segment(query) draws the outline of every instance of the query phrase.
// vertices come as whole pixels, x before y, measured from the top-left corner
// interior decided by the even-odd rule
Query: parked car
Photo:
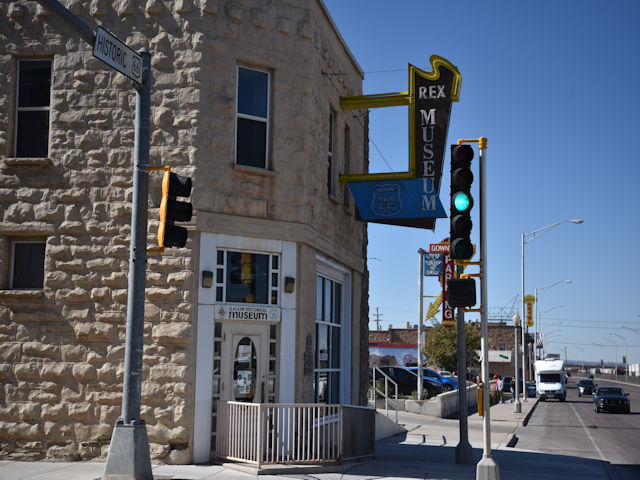
[[[452,376],[451,372],[444,370],[439,370],[438,372],[440,375],[441,376],[445,378],[452,378]]]
[[[398,384],[398,395],[410,395],[417,390],[417,383],[418,379],[415,373],[406,368],[397,366],[380,366],[379,369],[392,380]],[[423,389],[426,394],[426,398],[430,398],[444,392],[442,385],[436,381],[426,377],[423,380]],[[373,377],[373,369],[370,369],[370,381]],[[376,380],[378,380],[378,372],[376,372]],[[383,380],[381,377],[379,380]],[[392,384],[390,388],[394,386]]]
[[[627,392],[626,394],[623,389],[619,387],[601,387],[596,390],[596,393],[594,399],[596,413],[600,413],[602,411],[610,411],[615,412],[630,413],[630,403]]]
[[[449,391],[454,390],[458,388],[457,381],[452,378],[447,378],[441,375],[437,372],[433,370],[423,366],[423,378],[428,378],[436,381],[442,385],[444,391]],[[417,375],[417,367],[409,367],[408,369]]]
[[[596,389],[597,385],[592,380],[588,379],[584,379],[579,381],[578,386],[578,394],[580,398],[583,395],[593,395]]]

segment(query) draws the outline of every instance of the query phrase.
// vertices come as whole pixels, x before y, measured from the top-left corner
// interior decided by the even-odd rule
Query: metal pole
[[[521,261],[521,296],[522,306],[521,310],[522,314],[521,318],[522,340],[522,384],[523,388],[522,397],[522,402],[526,402],[526,372],[527,368],[526,357],[525,334],[526,316],[524,296],[525,296],[525,276],[524,272],[525,260],[525,234],[522,232]]]
[[[514,413],[521,413],[521,405],[519,399],[519,384],[518,361],[518,326],[520,322],[518,313],[513,317],[514,325],[514,361],[515,365],[514,380],[515,384],[514,385]]]
[[[468,403],[466,383],[466,339],[464,309],[458,306],[457,311],[457,355],[458,385],[459,417],[459,435],[460,439],[458,445],[456,446],[455,459],[456,464],[473,464],[473,451],[468,439]],[[463,268],[462,266],[457,266],[456,278],[460,278]]]
[[[488,324],[487,289],[487,255],[486,220],[486,138],[481,138],[479,145],[479,160],[480,182],[479,194],[480,200],[480,254],[481,314],[482,348],[483,357],[482,362],[484,415],[483,420],[483,458],[477,463],[476,474],[476,480],[492,480],[500,478],[498,466],[492,458],[491,453],[490,410],[490,404],[489,389],[490,385],[489,370]]]
[[[150,83],[151,55],[145,51],[141,51],[144,71],[143,85],[136,87],[136,106],[134,148],[133,195],[129,269],[129,279],[126,330],[125,363],[122,406],[122,418],[116,422],[104,470],[103,480],[119,479],[146,480],[153,480],[145,422],[140,417],[144,318],[145,285],[146,270],[148,175],[150,132]]]
[[[534,347],[535,356],[534,356],[537,361],[538,357],[538,349],[537,344],[539,328],[538,302],[537,288],[536,286],[534,293],[535,300],[534,305],[535,310],[534,317],[535,320],[534,325],[534,342],[533,349]]]
[[[423,361],[423,347],[422,343],[423,321],[423,298],[424,256],[425,252],[422,248],[418,250],[419,256],[419,316],[418,329],[417,352],[417,390],[418,400],[422,400],[423,382],[423,371],[422,367]]]

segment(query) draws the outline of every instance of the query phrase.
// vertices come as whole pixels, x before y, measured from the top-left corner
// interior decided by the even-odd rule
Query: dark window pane
[[[330,381],[329,394],[328,403],[332,404],[336,404],[340,403],[339,396],[339,372],[330,372]]]
[[[275,272],[273,272],[272,275],[272,287],[277,287],[278,285],[278,274]]]
[[[47,157],[48,153],[49,111],[24,111],[18,113],[18,126],[16,152],[16,157],[35,157],[42,158]]]
[[[279,269],[278,264],[279,257],[275,255],[271,257],[272,259],[272,268],[273,270],[277,270]]]
[[[335,282],[334,287],[334,314],[333,323],[337,324],[341,324],[341,284]]]
[[[43,288],[45,243],[15,243],[14,249],[13,289]]]
[[[222,268],[218,268],[216,272],[216,283],[220,284],[224,282],[224,271]]]
[[[19,94],[18,107],[41,107],[50,105],[51,71],[51,60],[38,60],[36,61],[21,61],[19,64]]]
[[[223,287],[216,287],[216,301],[221,302],[223,301]]]
[[[226,302],[234,302],[268,304],[268,297],[269,293],[268,282],[268,255],[234,252],[227,252],[227,265]]]
[[[317,278],[317,287],[316,298],[317,302],[316,311],[316,322],[322,321],[322,317],[323,295],[323,278],[319,276]]]
[[[331,327],[331,363],[330,367],[338,369],[340,368],[340,333],[341,329],[339,328]]]
[[[217,265],[223,265],[224,261],[224,251],[220,250],[217,250]]]
[[[242,68],[239,69],[238,108],[238,113],[250,115],[265,118],[267,117],[268,81],[268,73]]]
[[[332,310],[332,290],[333,282],[326,280],[325,283],[324,300],[323,321],[327,322],[331,322]]]
[[[273,305],[277,305],[278,301],[278,291],[276,290],[272,290],[271,300],[271,304]]]
[[[237,164],[261,168],[266,168],[266,123],[242,118],[238,118],[237,131]]]

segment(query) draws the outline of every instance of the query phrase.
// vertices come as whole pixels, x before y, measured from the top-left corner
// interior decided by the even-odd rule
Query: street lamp
[[[522,233],[521,238],[521,310],[523,322],[525,321],[526,316],[525,307],[525,272],[524,268],[525,262],[525,244],[529,243],[539,237],[561,224],[566,223],[582,224],[584,220],[578,219],[567,219],[538,229],[528,233]],[[524,366],[526,362],[525,355],[525,332],[524,323],[523,323],[522,334],[522,365]],[[526,401],[526,394],[523,398],[523,401]],[[523,369],[523,377],[524,375],[524,368]]]
[[[620,339],[624,340],[625,344],[625,355],[624,359],[625,369],[625,381],[629,382],[628,381],[628,349],[627,338],[619,335],[615,333],[610,334]]]
[[[539,296],[547,290],[557,285],[564,283],[569,284],[573,283],[572,280],[561,280],[539,288],[536,288],[534,293],[535,299],[534,308],[535,306],[535,316],[536,320],[535,325],[535,342],[536,348],[535,347],[536,354],[535,356],[538,360],[538,349],[537,347],[538,333],[541,332],[540,318],[538,305],[539,301]]]
[[[582,352],[582,366],[581,371],[584,375],[584,349],[582,347],[576,346],[574,347],[578,349]]]
[[[615,350],[615,370],[616,380],[617,378],[617,369],[618,371],[617,365],[618,367],[617,360],[617,346],[616,342],[615,342],[609,338],[605,337],[604,340],[609,342],[614,346]]]
[[[518,360],[518,328],[521,321],[520,317],[517,313],[513,316],[514,330],[514,359],[515,367],[514,380],[515,384],[514,393],[515,398],[514,403],[514,413],[521,413],[521,404],[519,400],[519,383]]]

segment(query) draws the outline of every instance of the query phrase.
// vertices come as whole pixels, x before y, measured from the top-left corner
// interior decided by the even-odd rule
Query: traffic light
[[[158,246],[167,248],[176,247],[181,248],[185,246],[187,239],[187,228],[173,225],[175,221],[182,222],[190,221],[192,217],[192,204],[182,201],[177,201],[175,197],[190,197],[192,186],[191,178],[178,175],[166,170],[163,177],[162,186],[162,199],[160,207],[160,224],[158,230]]]
[[[473,180],[473,174],[470,167],[474,154],[473,148],[469,145],[451,145],[451,200],[450,223],[450,254],[452,259],[466,260],[473,256],[473,246],[470,239],[472,224],[470,213],[473,206],[473,200],[470,191]]]

